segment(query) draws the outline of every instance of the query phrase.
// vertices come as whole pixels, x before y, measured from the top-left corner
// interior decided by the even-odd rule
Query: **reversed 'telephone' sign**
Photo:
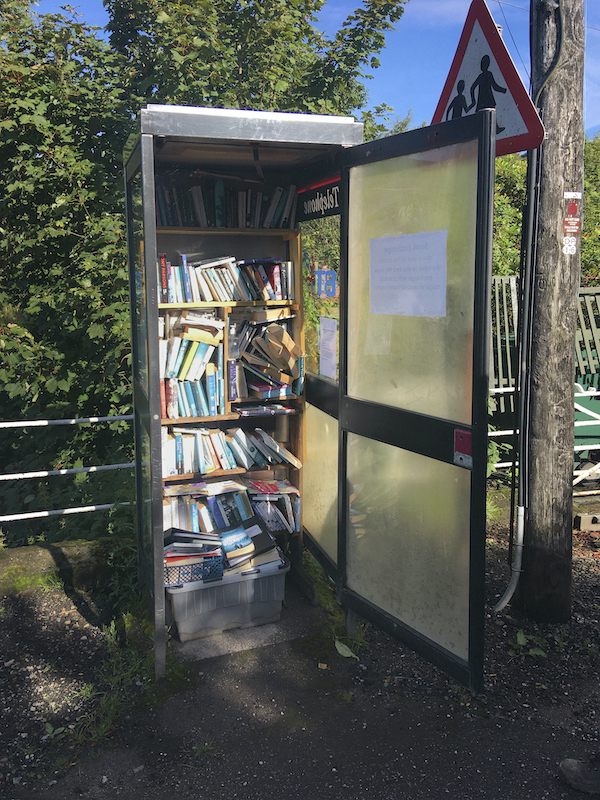
[[[298,190],[296,221],[301,222],[340,214],[340,175],[303,187]]]

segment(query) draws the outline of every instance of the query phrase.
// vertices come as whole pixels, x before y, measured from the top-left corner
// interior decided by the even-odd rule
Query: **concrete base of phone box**
[[[278,562],[266,564],[252,571],[225,576],[215,581],[186,583],[181,587],[167,588],[167,624],[175,622],[179,639],[182,642],[214,635],[230,629],[251,627],[279,621],[285,593],[285,579],[291,564]]]

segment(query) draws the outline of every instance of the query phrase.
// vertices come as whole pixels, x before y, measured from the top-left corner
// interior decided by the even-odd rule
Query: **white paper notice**
[[[324,317],[320,317],[320,357],[319,370],[321,375],[336,380],[337,344],[337,339],[336,335],[337,329],[337,323],[336,319]]]
[[[446,317],[446,254],[447,230],[436,231],[370,239],[370,314],[439,317]]]

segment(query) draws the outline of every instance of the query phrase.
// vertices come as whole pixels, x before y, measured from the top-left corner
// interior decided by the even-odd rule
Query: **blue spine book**
[[[197,471],[201,474],[205,472],[205,467],[204,450],[201,437],[203,435],[199,432],[195,432],[195,458],[197,466]]]
[[[289,194],[289,190],[287,189],[282,192],[282,193],[273,216],[271,227],[279,227],[281,219],[284,209],[286,205]]]
[[[196,404],[191,384],[189,381],[183,381],[182,384],[185,391],[192,418],[200,416],[200,414]]]
[[[184,359],[187,351],[190,344],[190,340],[182,339],[179,348],[174,366],[172,372],[172,377],[176,377],[178,374]]]
[[[177,394],[178,402],[179,406],[180,416],[187,417],[191,417],[191,410],[187,398],[183,382],[177,380]]]
[[[184,459],[183,456],[183,438],[182,434],[176,434],[175,437],[176,471],[177,474],[183,474],[184,469],[183,464]]]
[[[184,295],[183,300],[186,302],[191,303],[193,298],[192,297],[191,285],[190,281],[189,270],[186,255],[182,253],[182,268],[181,268],[183,280]]]
[[[174,302],[179,303],[183,301],[182,287],[181,282],[181,267],[172,264],[171,268],[171,272],[173,284],[173,288]]]
[[[201,417],[206,417],[210,416],[208,405],[208,401],[206,398],[206,394],[202,385],[202,381],[194,381],[194,389],[196,393],[196,405],[200,402],[199,408]]]
[[[217,399],[217,372],[216,365],[211,361],[207,366],[205,374],[206,386],[206,392],[208,401],[209,415],[212,416],[217,416],[218,412]]]
[[[187,409],[184,403],[183,392],[181,388],[180,382],[176,382],[177,386],[176,394],[178,415],[180,417],[187,417]]]
[[[241,522],[236,507],[230,499],[228,495],[220,495],[217,499],[218,504],[222,514],[226,522],[226,527],[237,525]]]
[[[297,361],[297,364],[299,372],[299,376],[292,384],[292,390],[295,395],[300,396],[303,394],[304,388],[305,375],[304,362],[304,356],[300,356]]]
[[[209,410],[204,390],[200,381],[191,381],[190,383],[192,391],[193,392],[199,417],[209,416]]]
[[[227,527],[227,524],[223,517],[220,509],[218,505],[216,496],[208,496],[206,500],[217,528],[221,529]]]
[[[224,415],[225,413],[225,387],[224,364],[224,350],[223,343],[220,343],[217,348],[218,360],[217,384],[218,388],[218,404],[219,414]]]
[[[232,451],[226,439],[225,435],[222,435],[223,446],[227,459],[229,463],[229,469],[237,469],[238,466]]]
[[[241,496],[240,492],[233,492],[233,498],[239,513],[242,520],[245,520],[249,518],[248,510],[245,505]]]
[[[237,363],[235,359],[230,359],[228,362],[228,384],[229,398],[230,402],[236,401],[238,397],[237,382]]]
[[[200,533],[200,528],[198,508],[197,503],[193,502],[190,507],[191,515],[191,524],[192,532]]]

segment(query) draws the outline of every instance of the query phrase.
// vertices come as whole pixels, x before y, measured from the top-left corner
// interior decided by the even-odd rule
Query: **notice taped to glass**
[[[446,317],[446,256],[447,230],[434,231],[370,239],[370,314],[439,317]]]

